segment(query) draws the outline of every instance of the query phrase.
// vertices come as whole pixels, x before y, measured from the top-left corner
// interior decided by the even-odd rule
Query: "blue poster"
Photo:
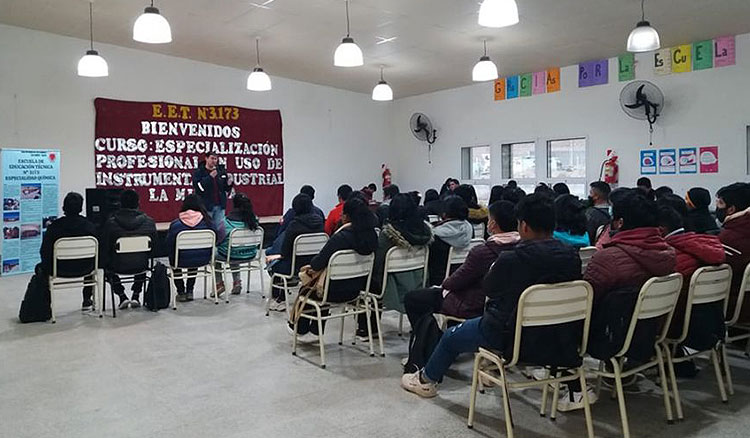
[[[40,260],[39,250],[41,246],[43,234],[49,224],[58,217],[59,205],[59,168],[60,154],[59,150],[43,149],[2,149],[0,155],[2,173],[3,219],[3,237],[0,245],[2,257],[2,275],[32,272]]]
[[[640,155],[640,159],[641,175],[653,175],[657,173],[657,169],[656,150],[641,150]]]
[[[519,76],[517,75],[515,76],[511,76],[506,79],[506,99],[511,99],[519,97]]]
[[[660,149],[659,152],[659,174],[677,174],[677,168],[676,149]]]
[[[693,174],[697,173],[697,169],[698,165],[697,160],[697,148],[693,147],[689,148],[679,148],[679,158],[678,162],[679,166],[679,172],[682,174]]]

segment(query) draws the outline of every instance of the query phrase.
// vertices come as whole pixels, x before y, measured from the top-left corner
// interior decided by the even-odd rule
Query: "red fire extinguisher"
[[[382,187],[384,188],[390,186],[392,182],[391,181],[391,172],[389,168],[388,168],[386,164],[382,164],[381,168],[382,170]]]
[[[607,150],[607,157],[602,164],[602,168],[600,174],[600,180],[601,180],[611,185],[618,185],[619,175],[618,157],[614,150]]]

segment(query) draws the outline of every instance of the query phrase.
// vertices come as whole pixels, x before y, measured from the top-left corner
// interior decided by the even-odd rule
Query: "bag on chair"
[[[156,311],[169,307],[171,299],[171,293],[169,280],[166,266],[160,262],[156,262],[151,275],[144,297],[144,306],[151,311]]]
[[[21,323],[42,322],[52,318],[51,309],[49,284],[46,277],[41,270],[41,264],[36,266],[35,271],[30,280],[19,310],[19,319]]]
[[[291,309],[289,317],[290,324],[295,324],[299,319],[300,315],[304,309],[309,298],[311,297],[317,299],[321,298],[321,294],[324,288],[327,269],[325,269],[312,275],[309,274],[310,266],[306,265],[301,268],[298,276],[301,284],[299,292]]]
[[[404,366],[404,373],[412,373],[422,369],[432,354],[443,334],[439,327],[435,318],[432,314],[427,314],[418,321],[412,329],[409,345],[409,354],[407,363]]]

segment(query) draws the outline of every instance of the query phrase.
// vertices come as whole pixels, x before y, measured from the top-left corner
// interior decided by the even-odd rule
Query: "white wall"
[[[0,147],[45,148],[61,148],[61,194],[73,190],[81,191],[94,185],[93,143],[95,114],[93,100],[100,97],[139,101],[168,101],[192,105],[224,104],[261,109],[281,109],[285,155],[285,196],[287,205],[302,184],[312,184],[317,188],[316,202],[323,210],[334,206],[336,186],[344,182],[361,187],[379,178],[381,165],[387,154],[385,147],[390,139],[386,125],[388,104],[380,105],[371,101],[368,95],[274,77],[272,92],[253,93],[244,89],[248,72],[179,58],[102,44],[96,47],[109,63],[110,77],[97,79],[81,78],[76,75],[76,63],[88,47],[87,41],[9,26],[0,25]]]
[[[391,116],[394,151],[393,159],[394,182],[411,189],[439,188],[447,176],[460,177],[460,147],[476,145],[498,145],[509,142],[554,138],[588,137],[586,181],[598,180],[599,168],[607,149],[614,148],[620,155],[620,185],[632,186],[640,175],[639,150],[648,146],[647,124],[629,118],[619,107],[619,93],[624,84],[618,82],[616,57],[610,60],[609,85],[578,89],[577,66],[563,67],[561,92],[497,102],[493,101],[493,83],[486,83],[398,100]],[[702,185],[714,191],[729,181],[748,180],[746,130],[750,120],[750,35],[737,36],[737,65],[733,66],[666,76],[653,76],[649,54],[637,55],[636,79],[649,80],[660,86],[666,97],[667,107],[654,132],[655,148],[719,145],[720,173],[716,175],[676,176],[651,176],[654,186],[669,185],[679,194],[693,186]],[[412,137],[408,129],[409,116],[417,110],[430,116],[437,128],[439,139],[433,147],[432,165],[427,164],[427,148]],[[501,159],[497,155],[492,157],[494,183],[502,182],[495,161]],[[469,76],[471,66],[463,66]]]

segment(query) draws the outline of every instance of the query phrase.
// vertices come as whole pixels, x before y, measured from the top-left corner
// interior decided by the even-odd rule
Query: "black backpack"
[[[19,310],[19,319],[21,323],[42,322],[51,319],[51,313],[50,292],[47,277],[41,270],[41,264],[36,266],[35,271],[31,278]]]
[[[151,311],[156,311],[169,307],[171,299],[171,292],[170,283],[165,265],[157,261],[153,269],[144,297],[144,306]]]
[[[412,329],[409,345],[409,354],[407,363],[404,366],[404,373],[412,373],[422,369],[432,354],[443,334],[432,314],[427,314],[419,320]]]

